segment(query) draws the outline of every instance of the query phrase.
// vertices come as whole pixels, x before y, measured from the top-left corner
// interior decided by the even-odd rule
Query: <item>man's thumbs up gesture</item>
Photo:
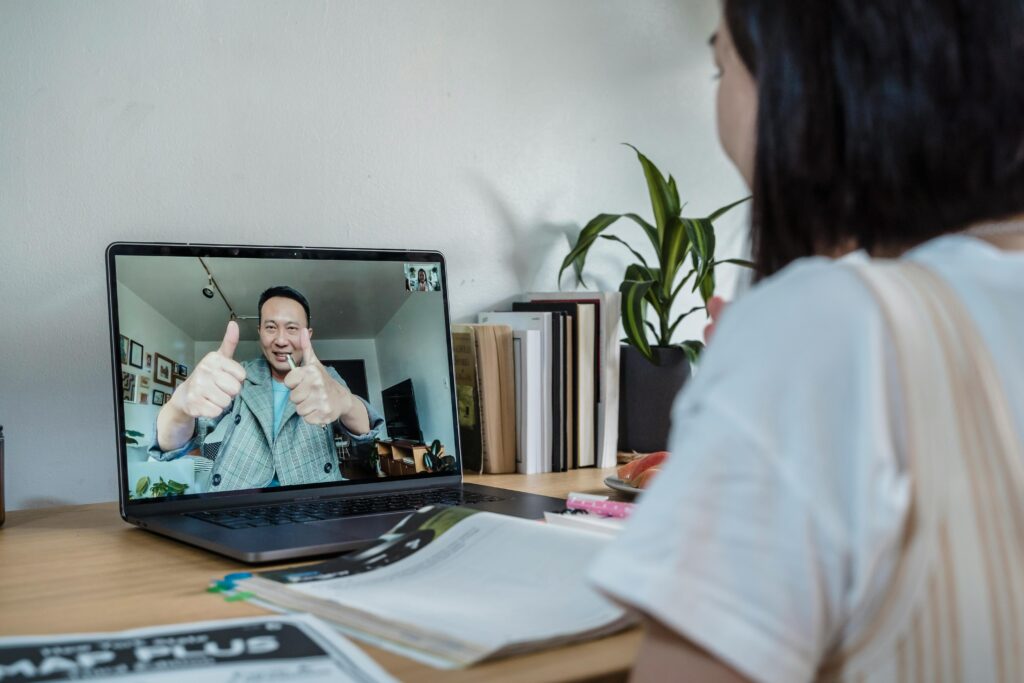
[[[239,340],[239,327],[235,321],[230,321],[227,326],[223,340],[218,350],[207,354],[197,365],[189,377],[173,393],[169,404],[190,418],[204,417],[211,418],[217,417],[229,407],[233,399],[241,392],[242,384],[247,375],[241,364],[232,359]]]
[[[296,405],[296,412],[308,423],[318,425],[329,424],[340,418],[349,417],[354,413],[366,412],[361,403],[355,399],[349,390],[330,376],[313,351],[308,328],[301,328],[300,333],[301,365],[291,370],[284,378],[284,383],[290,390],[290,401]],[[369,429],[367,417],[367,425],[365,431]]]

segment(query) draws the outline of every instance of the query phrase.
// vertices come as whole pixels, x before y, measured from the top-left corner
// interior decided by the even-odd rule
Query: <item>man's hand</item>
[[[161,409],[157,418],[158,447],[162,452],[172,451],[182,447],[192,438],[195,430],[195,419],[199,417],[217,417],[228,407],[241,390],[241,384],[246,375],[244,368],[232,359],[239,340],[239,329],[236,322],[229,321],[219,350],[206,355],[197,365],[188,379],[176,388],[170,398]]]
[[[197,365],[189,377],[173,392],[169,404],[189,418],[207,417],[212,418],[219,416],[229,407],[233,399],[240,393],[246,373],[243,367],[232,358],[239,340],[239,329],[236,321],[230,321],[227,326],[223,340],[218,350],[207,354]]]
[[[365,407],[355,399],[349,390],[331,377],[316,356],[311,345],[308,329],[303,328],[300,333],[300,344],[302,351],[302,365],[291,370],[284,378],[284,383],[290,390],[290,401],[296,405],[296,411],[307,423],[315,425],[327,425],[341,418],[354,433],[364,433],[369,430],[368,417],[365,417],[366,429],[358,430],[363,424],[359,419],[359,413],[366,414]]]

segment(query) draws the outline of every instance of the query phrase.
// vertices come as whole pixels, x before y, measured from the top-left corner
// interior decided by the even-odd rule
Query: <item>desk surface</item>
[[[0,529],[0,631],[2,635],[111,631],[161,624],[260,615],[266,611],[247,603],[225,603],[221,597],[204,592],[211,579],[248,568],[241,563],[140,530],[120,520],[115,502],[14,512],[8,514],[6,525]],[[618,635],[551,651],[488,663],[461,671],[441,671],[360,643],[361,647],[402,681],[534,681],[624,678],[639,646],[640,632],[634,629]],[[601,482],[611,471],[586,469],[557,474],[467,476],[466,481],[561,497],[572,491],[609,493]]]

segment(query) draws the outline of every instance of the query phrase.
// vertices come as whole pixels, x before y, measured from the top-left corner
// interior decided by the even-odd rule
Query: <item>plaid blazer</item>
[[[158,459],[167,460],[178,457],[198,447],[201,455],[214,461],[210,482],[210,492],[266,487],[275,474],[282,486],[343,480],[334,445],[334,434],[343,435],[355,444],[372,441],[382,434],[385,419],[371,406],[358,397],[367,407],[371,428],[366,435],[353,435],[338,419],[331,428],[308,424],[295,411],[295,405],[289,401],[285,406],[278,433],[273,435],[273,401],[270,369],[265,359],[259,358],[242,363],[247,374],[242,389],[222,415],[214,419],[198,418],[193,439],[181,449],[170,452],[151,451]],[[333,368],[326,367],[328,374],[337,382],[346,385]]]

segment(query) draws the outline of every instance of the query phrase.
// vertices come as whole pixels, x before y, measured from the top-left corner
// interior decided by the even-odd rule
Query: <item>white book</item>
[[[535,301],[553,300],[572,301],[594,301],[600,304],[600,320],[596,321],[597,327],[600,379],[600,390],[598,394],[597,429],[597,467],[610,468],[616,465],[618,434],[620,341],[621,296],[619,292],[566,291],[556,292],[529,293],[526,298]]]
[[[578,398],[577,403],[577,438],[579,458],[577,467],[590,467],[597,465],[597,416],[599,403],[596,391],[595,362],[596,346],[600,341],[597,333],[595,315],[595,306],[581,301],[577,308],[579,337],[577,341],[577,366],[579,370],[577,377]]]
[[[541,443],[539,472],[551,472],[552,450],[554,446],[552,416],[553,405],[552,386],[551,332],[552,318],[551,313],[541,312],[485,312],[478,315],[478,322],[488,324],[501,324],[510,326],[514,331],[534,330],[538,332],[541,384],[539,388],[540,397],[539,408],[541,413],[540,422],[540,433]]]
[[[526,473],[527,468],[525,459],[528,452],[525,443],[523,431],[525,419],[525,407],[523,403],[525,378],[524,374],[525,370],[523,363],[523,341],[522,332],[513,330],[513,358],[515,385],[516,431],[516,473]]]
[[[612,536],[617,535],[625,525],[625,520],[620,518],[605,517],[591,514],[574,514],[549,512],[544,513],[546,523],[556,526],[585,530]]]
[[[543,418],[543,374],[541,340],[540,330],[513,330],[513,340],[515,345],[518,443],[517,456],[517,472],[527,474],[544,473],[544,460],[547,455],[544,447]],[[550,457],[546,458],[550,468]]]

